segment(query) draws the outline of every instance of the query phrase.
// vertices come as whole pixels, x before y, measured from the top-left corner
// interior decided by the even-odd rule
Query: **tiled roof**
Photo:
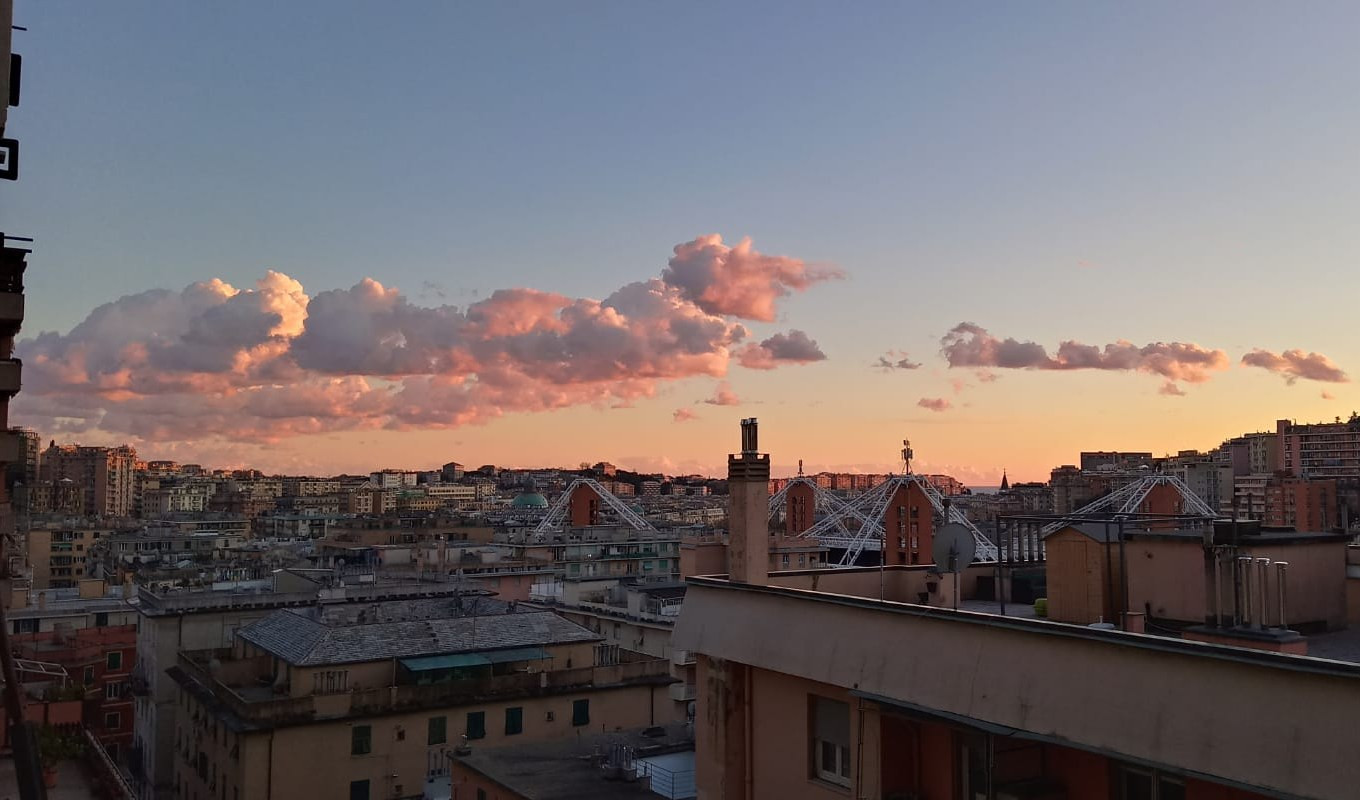
[[[295,610],[280,610],[239,630],[240,637],[298,667],[371,661],[393,658],[447,654],[601,640],[600,636],[551,612],[524,611],[504,614],[330,627]]]

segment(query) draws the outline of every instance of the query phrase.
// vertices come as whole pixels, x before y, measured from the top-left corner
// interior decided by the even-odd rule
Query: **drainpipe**
[[[1240,578],[1242,589],[1242,603],[1243,609],[1241,625],[1245,627],[1252,625],[1252,603],[1251,568],[1252,558],[1248,556],[1239,556],[1236,560],[1236,570]]]
[[[1279,619],[1280,629],[1287,629],[1288,625],[1286,613],[1286,581],[1288,562],[1274,562],[1277,574],[1277,588]]]
[[[1259,603],[1260,613],[1257,622],[1258,629],[1263,630],[1268,627],[1269,619],[1269,604],[1268,600],[1269,578],[1269,570],[1271,562],[1270,558],[1258,558],[1256,562],[1259,578]]]

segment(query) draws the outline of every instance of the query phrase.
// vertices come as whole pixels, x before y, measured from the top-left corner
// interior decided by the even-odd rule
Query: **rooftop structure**
[[[475,748],[453,758],[449,792],[456,788],[458,797],[486,796],[506,800],[577,800],[581,798],[636,800],[694,797],[694,744],[691,726],[675,722],[669,725],[562,740],[488,749]]]
[[[676,646],[697,654],[696,772],[698,796],[807,797],[1188,798],[1347,797],[1360,782],[1360,767],[1347,734],[1360,711],[1360,664],[1164,635],[1151,635],[941,607],[932,585],[956,579],[910,565],[720,577],[692,577],[674,639]],[[978,564],[958,576],[965,598],[994,567]],[[1259,705],[1242,698],[1270,698],[1269,730],[1263,731]],[[759,527],[732,531],[761,541],[769,534]],[[1203,572],[1203,532],[1194,542]]]

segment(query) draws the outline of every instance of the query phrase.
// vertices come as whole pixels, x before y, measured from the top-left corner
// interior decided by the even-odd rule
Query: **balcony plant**
[[[69,732],[52,725],[45,725],[39,730],[38,739],[39,755],[43,770],[44,782],[48,788],[54,788],[56,784],[58,765],[65,760],[79,758],[84,752],[84,742],[79,733],[73,731]]]

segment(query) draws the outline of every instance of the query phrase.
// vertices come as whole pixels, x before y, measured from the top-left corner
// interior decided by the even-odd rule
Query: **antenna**
[[[911,474],[910,464],[914,454],[908,439],[902,440],[903,448],[901,454],[904,465],[904,474]]]
[[[965,525],[958,523],[946,523],[934,535],[932,551],[936,569],[942,573],[946,572],[954,575],[953,586],[953,608],[957,611],[959,599],[959,584],[958,575],[974,562],[976,551],[976,541],[972,533]]]

